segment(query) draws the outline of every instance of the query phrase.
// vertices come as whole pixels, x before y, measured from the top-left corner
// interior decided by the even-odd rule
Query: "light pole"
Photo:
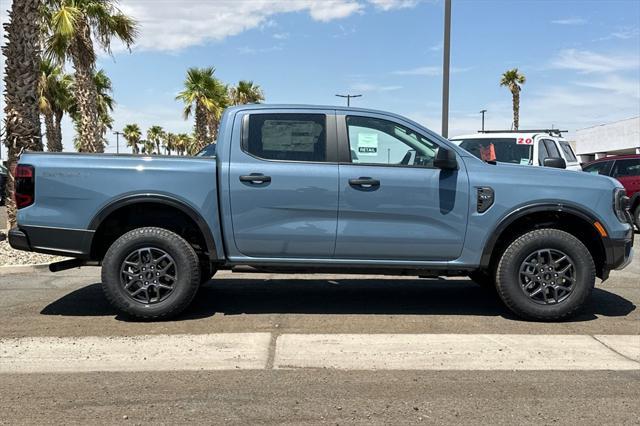
[[[119,136],[122,135],[123,135],[123,133],[118,131],[115,131],[112,133],[116,135],[116,142],[117,154],[119,154]]]
[[[349,108],[350,104],[350,99],[353,98],[357,98],[362,96],[361,94],[355,95],[345,94],[347,95],[337,94],[335,96],[348,99],[347,100],[347,105]]]
[[[482,132],[484,132],[485,128],[485,114],[487,111],[488,110],[484,109],[479,112],[482,114]]]
[[[450,44],[451,10],[451,0],[445,0],[444,27],[443,58],[443,79],[442,112],[442,136],[448,139],[449,100],[449,85],[450,63]]]

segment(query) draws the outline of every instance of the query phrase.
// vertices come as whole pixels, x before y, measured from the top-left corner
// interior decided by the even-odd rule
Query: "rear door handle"
[[[349,184],[354,187],[357,187],[365,189],[369,189],[376,188],[380,186],[380,182],[379,180],[368,177],[359,177],[361,178],[353,179],[349,179]]]
[[[271,182],[271,178],[270,176],[266,176],[262,174],[254,173],[255,174],[246,175],[242,175],[238,178],[241,182],[245,182],[253,184],[260,184],[267,183]]]

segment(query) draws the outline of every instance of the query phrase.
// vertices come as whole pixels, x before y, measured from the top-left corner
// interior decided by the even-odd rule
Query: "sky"
[[[213,66],[222,82],[233,84],[242,79],[252,80],[263,88],[267,103],[345,104],[335,93],[362,94],[351,105],[395,112],[415,120],[440,134],[441,128],[443,0],[121,0],[120,8],[140,22],[140,35],[131,53],[116,43],[113,55],[101,52],[97,64],[113,80],[115,104],[114,130],[121,130],[126,124],[137,123],[144,129],[157,124],[172,132],[191,132],[194,122],[182,118],[182,105],[175,100],[189,67]],[[481,121],[479,110],[486,109],[486,128],[509,129],[512,121],[511,93],[499,84],[501,72],[516,67],[528,77],[521,94],[520,128],[557,127],[571,131],[618,120],[640,115],[640,0],[576,1],[548,0],[452,0],[450,136],[479,130]],[[62,128],[65,149],[72,149],[73,128],[67,120]],[[11,0],[0,0],[2,20],[6,22]],[[107,152],[116,152],[115,136],[109,134]]]

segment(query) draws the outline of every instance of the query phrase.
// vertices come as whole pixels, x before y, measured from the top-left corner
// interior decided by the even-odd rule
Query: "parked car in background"
[[[583,169],[585,172],[612,177],[616,179],[623,185],[630,200],[630,210],[633,216],[636,226],[640,229],[640,154],[633,154],[631,155],[611,156],[596,160],[586,165]]]
[[[562,137],[558,130],[494,131],[486,131],[473,134],[454,137],[451,141],[482,160],[524,165],[554,167],[580,171],[581,166],[569,142]]]
[[[102,283],[106,296],[118,310],[139,318],[158,319],[174,316],[190,304],[202,282],[208,281],[217,270],[269,273],[365,273],[430,277],[470,275],[480,285],[495,288],[506,305],[521,317],[540,320],[557,320],[574,315],[589,298],[597,277],[607,279],[610,270],[627,266],[632,256],[633,233],[624,190],[615,179],[554,169],[484,162],[435,133],[410,120],[394,114],[357,108],[256,105],[230,107],[221,119],[216,157],[199,157],[26,153],[21,156],[16,173],[17,226],[8,233],[13,248],[78,258],[52,265],[53,271],[88,264],[102,265]]]
[[[6,184],[8,177],[8,172],[6,168],[2,165],[0,163],[0,206],[4,205],[5,204],[6,192]]]

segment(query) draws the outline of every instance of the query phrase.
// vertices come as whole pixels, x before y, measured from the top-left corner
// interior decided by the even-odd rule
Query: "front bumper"
[[[633,237],[631,234],[631,237],[626,239],[608,239],[604,241],[605,257],[605,275],[608,276],[608,271],[613,270],[619,270],[624,268],[629,265],[633,257]]]

